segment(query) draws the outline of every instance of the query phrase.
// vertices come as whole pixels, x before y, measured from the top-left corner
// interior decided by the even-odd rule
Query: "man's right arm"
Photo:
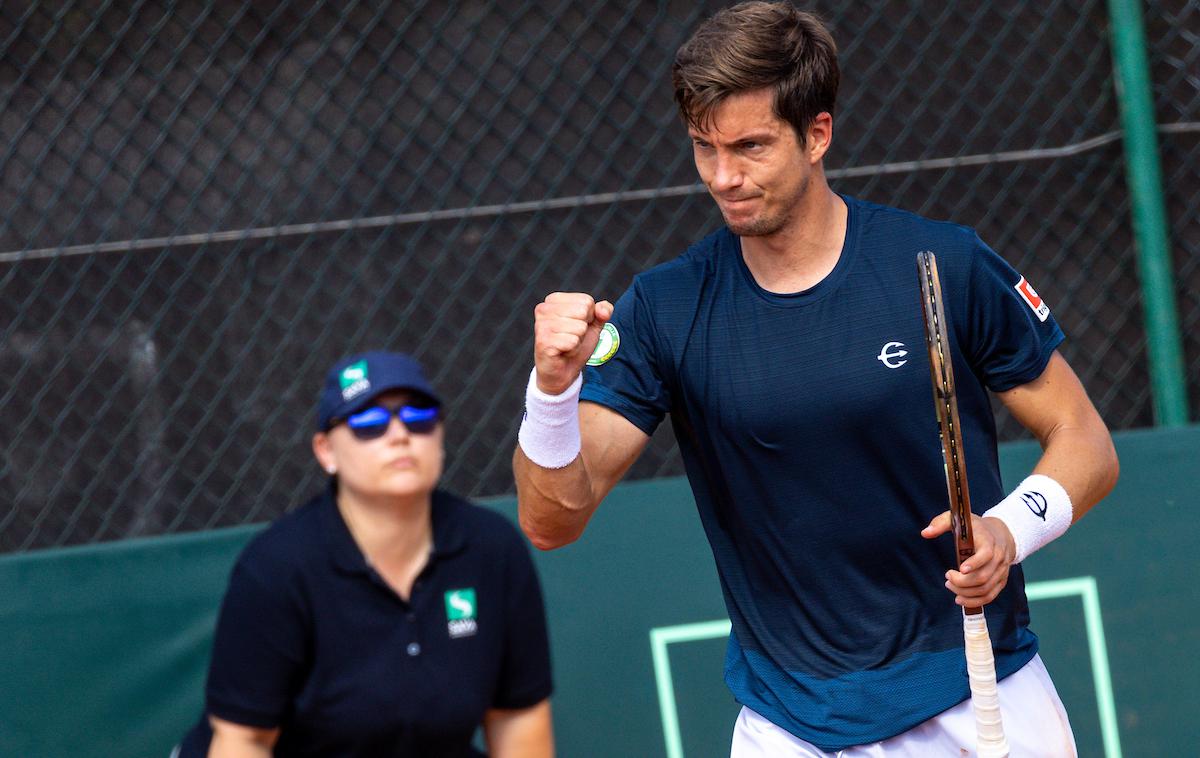
[[[535,546],[546,551],[570,543],[580,536],[595,509],[644,449],[650,437],[619,413],[595,403],[578,403],[579,376],[598,342],[601,329],[612,315],[613,305],[582,293],[552,293],[535,308],[534,341],[535,370],[526,396],[526,415],[513,460],[521,528]]]
[[[579,537],[599,504],[626,472],[648,443],[650,437],[618,413],[596,403],[584,402],[579,405],[581,453],[563,469],[543,468],[530,460],[519,445],[514,452],[513,467],[517,489],[520,526],[531,541],[538,549],[547,550],[569,544]]]

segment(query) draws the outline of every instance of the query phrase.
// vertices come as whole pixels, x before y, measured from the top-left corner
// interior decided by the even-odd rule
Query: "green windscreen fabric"
[[[204,678],[215,615],[233,560],[258,526],[4,557],[0,568],[0,756],[19,758],[103,757],[164,758],[201,711]],[[536,557],[546,596],[555,667],[554,715],[559,754],[568,757],[668,756],[726,757],[736,706],[721,681],[725,613],[712,560],[685,480],[674,478],[622,485],[602,505],[580,542]],[[1190,510],[1200,503],[1200,428],[1124,432],[1115,438],[1122,461],[1122,478],[1113,494],[1062,538],[1031,558],[1026,566],[1034,628],[1042,640],[1042,655],[1071,714],[1081,756],[1189,755],[1200,739],[1195,714],[1199,712],[1200,611],[1196,611],[1196,550],[1200,529]],[[1032,442],[1001,447],[1005,481],[1013,485],[1027,473],[1040,452]],[[516,504],[508,499],[489,504],[512,517]],[[661,641],[656,669],[651,632]],[[668,734],[677,739],[668,753]]]
[[[166,756],[186,725],[200,714],[203,682],[216,612],[233,560],[248,538],[261,527],[240,528],[168,538],[139,540],[9,557],[0,562],[0,634],[5,652],[0,659],[0,756],[24,758],[82,756]]]

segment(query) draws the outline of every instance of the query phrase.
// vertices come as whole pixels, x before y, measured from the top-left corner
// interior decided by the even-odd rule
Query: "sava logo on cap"
[[[616,327],[610,321],[603,326],[595,349],[587,361],[588,366],[600,366],[610,360],[616,353],[620,344],[620,337]]]
[[[444,593],[444,599],[448,623],[448,633],[451,638],[456,638],[473,635],[477,632],[476,609],[476,598],[474,588],[453,589]]]
[[[1044,322],[1050,314],[1050,310],[1023,275],[1019,282],[1015,285],[1015,289],[1024,301],[1028,304],[1040,321]]]
[[[371,388],[367,373],[367,364],[365,360],[350,365],[343,369],[339,377],[341,392],[344,401],[350,400]]]

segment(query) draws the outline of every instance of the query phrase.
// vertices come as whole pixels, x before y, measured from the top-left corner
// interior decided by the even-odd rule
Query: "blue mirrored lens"
[[[373,406],[350,416],[345,421],[358,439],[373,439],[383,436],[387,431],[393,413],[397,416],[408,430],[413,433],[423,434],[431,432],[437,425],[440,409],[435,407],[402,406],[392,411],[382,406]]]
[[[422,407],[404,406],[398,409],[401,421],[405,423],[406,426],[410,426],[415,423],[418,424],[436,421],[439,409],[436,407]]]
[[[367,427],[382,426],[386,427],[390,421],[391,413],[385,407],[375,406],[352,415],[347,418],[347,422],[351,429],[359,429]]]

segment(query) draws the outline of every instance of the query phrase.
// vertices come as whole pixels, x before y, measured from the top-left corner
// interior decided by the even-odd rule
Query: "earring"
[[[326,470],[329,475],[335,475],[337,470],[336,466],[330,465]]]

